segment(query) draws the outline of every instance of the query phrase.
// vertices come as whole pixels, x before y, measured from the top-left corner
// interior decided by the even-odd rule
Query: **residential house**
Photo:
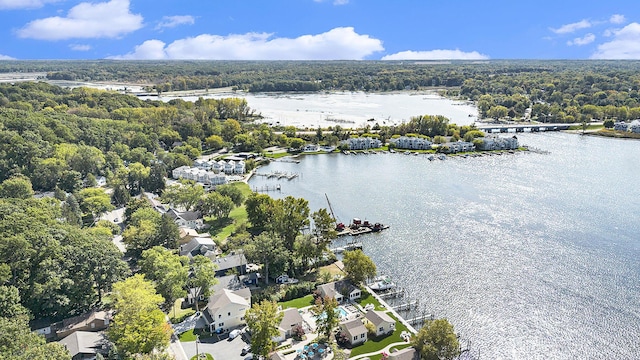
[[[219,333],[226,332],[236,327],[246,324],[245,317],[245,313],[251,306],[251,291],[247,288],[243,288],[235,291],[227,289],[223,289],[214,293],[209,299],[204,316],[210,331]]]
[[[445,146],[449,148],[449,153],[453,153],[475,151],[475,146],[473,143],[461,141],[456,141],[458,142],[449,142],[441,145],[441,146]]]
[[[187,256],[191,260],[194,256],[201,255],[211,258],[215,258],[217,254],[217,247],[214,241],[209,237],[196,237],[192,239],[192,240],[185,244],[180,245],[180,256]]]
[[[306,144],[302,149],[303,152],[315,152],[319,151],[319,146],[316,144]]]
[[[352,138],[342,141],[341,144],[346,144],[350,150],[363,150],[367,149],[378,148],[382,146],[382,142],[378,139],[369,137],[358,137],[356,138]]]
[[[227,256],[214,259],[213,261],[217,266],[216,273],[215,277],[225,276],[231,270],[235,271],[238,275],[242,275],[246,274],[247,270],[247,262],[246,258],[242,252],[237,254],[232,254]]]
[[[178,227],[182,227],[194,229],[202,228],[204,224],[202,216],[200,212],[196,212],[188,211],[180,212],[174,209],[171,209],[166,212],[174,221],[178,226]]]
[[[396,138],[389,140],[389,143],[394,144],[397,148],[401,149],[422,150],[431,150],[433,143],[427,139],[423,138],[402,136],[403,137]]]
[[[372,324],[376,328],[375,336],[381,336],[395,332],[395,320],[386,313],[381,311],[369,310],[365,315],[365,321]]]
[[[236,162],[234,169],[234,174],[244,174],[246,171],[246,164],[244,161],[240,160]]]
[[[199,237],[210,237],[210,234],[206,233],[202,234],[200,234],[197,230],[189,228],[181,227],[179,229],[180,242],[184,244],[189,242],[190,241],[194,238]]]
[[[614,130],[621,131],[628,131],[629,124],[628,123],[623,121],[619,121],[619,122],[614,123]]]
[[[486,151],[489,150],[513,150],[519,148],[518,140],[516,136],[510,137],[500,137],[496,135],[488,135],[483,138],[478,138],[478,150]]]
[[[77,331],[86,331],[95,332],[104,330],[108,327],[111,317],[111,312],[103,311],[93,311],[78,316],[66,319],[53,325],[57,338],[62,339]]]
[[[419,360],[420,358],[417,351],[413,347],[409,347],[390,353],[387,359],[390,360]]]
[[[628,131],[635,133],[640,133],[640,120],[633,120],[629,125]]]
[[[319,293],[323,298],[326,297],[335,298],[338,303],[341,303],[345,301],[353,301],[361,297],[361,291],[358,287],[353,285],[350,281],[346,280],[342,280],[338,281],[324,284],[318,286],[317,289]]]
[[[232,160],[229,161],[224,164],[224,170],[225,174],[231,174],[233,173],[235,168],[236,162]]]
[[[229,275],[217,278],[217,283],[210,288],[210,294],[215,294],[225,289],[234,291],[239,290],[245,288],[245,285],[242,283],[237,275]],[[199,294],[199,301],[205,301],[204,296],[200,293],[199,288],[191,288],[187,290],[186,305],[190,306],[193,305],[197,294]]]
[[[278,327],[279,335],[273,341],[281,342],[293,336],[293,330],[298,326],[302,326],[303,322],[303,318],[302,317],[296,308],[289,308],[282,311],[283,317]]]
[[[348,341],[350,345],[354,346],[363,343],[367,341],[367,330],[363,323],[360,319],[356,318],[345,322],[340,323],[340,332],[345,336]]]
[[[98,332],[76,331],[57,342],[66,348],[71,356],[72,360],[95,359],[98,353],[105,355],[107,354],[106,342],[107,342],[102,332]]]

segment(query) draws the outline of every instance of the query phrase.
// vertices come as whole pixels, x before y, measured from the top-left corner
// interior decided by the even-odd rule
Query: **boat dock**
[[[265,177],[269,179],[274,179],[272,178],[279,179],[283,179],[292,180],[298,177],[300,175],[297,173],[290,173],[274,171],[273,172],[267,173],[257,173],[257,172],[253,175]]]
[[[271,192],[275,191],[280,192],[281,190],[281,185],[279,184],[275,184],[277,185],[265,185],[258,187],[254,187],[253,190],[255,192]]]

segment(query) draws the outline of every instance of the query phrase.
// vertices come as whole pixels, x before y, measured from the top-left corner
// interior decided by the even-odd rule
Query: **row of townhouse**
[[[421,150],[431,150],[433,143],[427,139],[423,138],[402,136],[398,138],[393,138],[389,140],[389,144],[394,144],[396,148],[400,149]]]
[[[614,129],[618,131],[623,131],[627,132],[640,133],[640,120],[634,120],[629,123],[623,121],[614,123]]]
[[[217,173],[236,174],[244,174],[246,171],[246,165],[244,161],[240,160],[237,161],[233,160],[226,161],[222,160],[217,161],[211,160],[198,159],[194,161],[194,167],[201,170],[212,171]]]
[[[355,138],[351,138],[343,141],[340,143],[348,146],[349,150],[364,150],[378,148],[382,146],[382,142],[378,139],[373,138],[369,137],[359,137]]]
[[[516,150],[519,146],[518,140],[516,136],[510,137],[504,137],[492,136],[490,135],[479,139],[483,140],[478,142],[478,149],[483,151],[490,150]]]
[[[182,166],[177,168],[172,171],[172,175],[174,179],[185,179],[192,180],[199,183],[206,185],[219,185],[226,184],[228,180],[226,175],[222,173],[215,173],[215,172],[202,169],[195,168],[195,167]]]
[[[440,145],[443,146],[447,146],[449,149],[449,153],[467,152],[474,151],[475,151],[476,148],[474,144],[470,142],[460,141],[456,141],[458,142],[450,142]]]

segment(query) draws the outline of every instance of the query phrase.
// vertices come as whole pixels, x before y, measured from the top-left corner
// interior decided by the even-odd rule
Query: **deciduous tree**
[[[278,305],[274,302],[264,300],[260,303],[255,303],[250,310],[247,310],[246,315],[247,326],[251,331],[251,352],[266,359],[271,351],[274,349],[276,344],[273,338],[279,335],[278,327],[283,317],[283,313],[278,311]]]
[[[418,353],[421,360],[450,360],[456,358],[460,353],[460,346],[452,325],[445,319],[437,319],[429,322],[419,330],[418,334],[413,337],[411,343]]]
[[[365,254],[361,250],[345,251],[344,253],[343,260],[344,266],[344,270],[347,274],[347,277],[356,284],[363,282],[364,280],[375,276],[376,272],[376,267],[374,262]]]

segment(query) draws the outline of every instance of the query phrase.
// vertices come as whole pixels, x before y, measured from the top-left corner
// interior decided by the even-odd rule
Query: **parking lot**
[[[202,339],[198,344],[198,353],[210,353],[215,359],[236,360],[251,359],[251,353],[244,356],[240,355],[242,349],[247,343],[243,337],[244,336],[239,336],[230,341],[227,338],[225,333],[224,338],[220,339],[216,336]],[[182,342],[182,345],[187,356],[190,358],[196,355],[196,342]]]

